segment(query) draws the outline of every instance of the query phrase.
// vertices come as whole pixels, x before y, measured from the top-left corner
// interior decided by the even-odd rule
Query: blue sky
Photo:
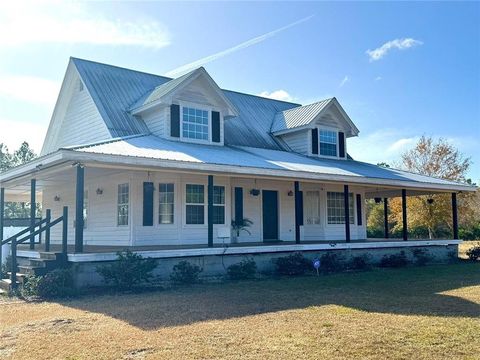
[[[335,95],[360,130],[359,138],[349,140],[349,151],[355,159],[376,163],[382,161],[392,163],[423,134],[447,139],[474,161],[469,177],[480,183],[480,4],[475,2],[323,3],[251,3],[161,3],[153,2],[23,3],[0,3],[0,140],[13,149],[26,139],[39,152],[70,55],[159,74],[203,65],[221,87],[254,94],[258,94],[307,103]]]

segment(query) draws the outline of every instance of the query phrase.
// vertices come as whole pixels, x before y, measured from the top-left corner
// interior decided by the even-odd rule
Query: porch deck
[[[438,240],[420,239],[404,241],[400,239],[391,239],[371,238],[373,239],[353,240],[348,243],[343,240],[321,241],[302,241],[299,245],[292,241],[250,242],[231,244],[216,244],[212,247],[208,247],[207,244],[179,245],[124,246],[85,245],[83,253],[75,253],[73,244],[68,246],[68,261],[73,262],[104,261],[111,261],[116,259],[116,253],[127,249],[146,257],[162,258],[203,256],[214,255],[243,255],[263,253],[292,252],[299,251],[364,249],[385,248],[400,248],[422,246],[444,246],[461,244],[461,240]],[[30,250],[27,244],[21,244],[18,249],[18,256],[39,257],[39,253],[45,251],[44,244],[37,244],[34,250]],[[51,252],[61,252],[61,245],[52,244],[50,248]]]

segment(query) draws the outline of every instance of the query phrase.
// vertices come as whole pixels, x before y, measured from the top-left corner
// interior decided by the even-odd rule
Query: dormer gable
[[[331,98],[307,105],[297,107],[277,113],[272,124],[272,128],[271,133],[286,144],[286,146],[296,152],[311,156],[345,159],[347,158],[346,142],[346,138],[358,135],[359,131],[339,103],[336,98]]]
[[[180,141],[205,143],[217,145],[223,145],[224,141],[223,130],[223,124],[224,120],[238,115],[238,111],[203,67],[202,67],[163,84],[157,87],[140,98],[130,109],[131,114],[142,118],[152,133],[158,136]]]

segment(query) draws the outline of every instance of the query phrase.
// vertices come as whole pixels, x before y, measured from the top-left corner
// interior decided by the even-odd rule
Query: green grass
[[[397,269],[380,269],[359,273],[346,273],[316,277],[287,278],[219,284],[207,284],[142,294],[87,296],[69,301],[34,303],[5,303],[0,306],[0,358],[123,359],[193,358],[198,359],[335,359],[354,358],[377,359],[469,359],[480,358],[480,263],[459,263],[459,264]]]

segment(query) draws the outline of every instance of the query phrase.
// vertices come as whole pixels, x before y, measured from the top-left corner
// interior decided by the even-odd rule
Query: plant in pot
[[[238,238],[240,235],[241,231],[244,231],[251,235],[250,231],[248,229],[253,223],[250,219],[246,218],[244,218],[240,221],[238,221],[232,220],[232,230],[233,234],[232,239],[232,243],[236,243],[238,242]]]

